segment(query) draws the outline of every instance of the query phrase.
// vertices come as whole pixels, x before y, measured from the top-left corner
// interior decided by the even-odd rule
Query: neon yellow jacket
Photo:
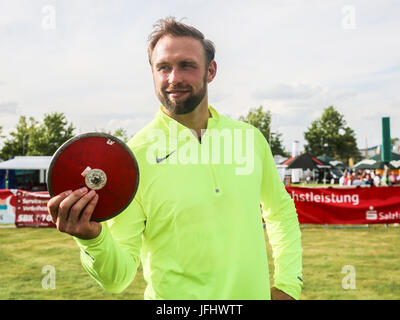
[[[190,130],[166,115],[161,109],[153,121],[133,137],[128,144],[138,161],[140,176],[139,187],[134,199],[126,210],[109,221],[102,223],[102,231],[97,238],[89,240],[75,239],[81,249],[81,258],[84,269],[106,290],[116,293],[122,292],[132,281],[141,261],[147,286],[144,299],[210,299],[214,300],[243,299],[270,299],[270,283],[266,247],[260,207],[261,202],[269,240],[273,250],[274,264],[274,286],[296,299],[300,298],[302,282],[302,258],[301,235],[294,202],[286,191],[277,171],[268,143],[259,130],[248,124],[233,120],[216,112],[213,108],[209,107],[211,115],[201,143]]]

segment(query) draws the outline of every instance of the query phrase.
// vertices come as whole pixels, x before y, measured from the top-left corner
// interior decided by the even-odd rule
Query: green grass
[[[303,256],[303,275],[304,283],[302,299],[360,299],[375,300],[400,298],[400,228],[379,226],[372,226],[368,228],[346,228],[338,229],[307,225],[302,228]],[[143,299],[145,284],[141,268],[132,284],[121,294],[108,294],[83,270],[80,262],[79,251],[74,241],[70,236],[60,233],[54,229],[14,229],[0,229],[0,300],[15,299],[71,299]],[[42,272],[42,268],[48,264],[56,269],[56,289],[42,289],[42,280],[45,276]],[[356,288],[347,290],[342,288],[342,279],[347,275],[342,273],[342,268],[347,265],[354,266],[356,273]],[[270,270],[273,270],[272,258],[270,258]],[[267,246],[269,256],[271,256],[269,245]]]
[[[308,225],[302,229],[303,245],[303,273],[304,283],[302,299],[326,299],[367,300],[400,299],[400,275],[399,271],[400,263],[400,228],[391,226],[387,228],[381,224],[368,227],[332,229],[333,228]],[[342,286],[342,280],[348,274],[342,273],[342,268],[347,265],[353,266],[355,270],[356,288],[345,290]]]
[[[140,267],[138,271],[136,278],[131,285],[124,293],[117,295],[105,292],[86,272],[81,266],[78,247],[75,242],[70,236],[61,233],[54,229],[0,229],[0,241],[1,245],[0,256],[0,299],[52,299],[56,300],[69,299],[142,299],[145,285]],[[56,271],[56,288],[44,290],[42,286],[42,279],[47,275],[42,273],[42,268],[48,265],[53,266]]]

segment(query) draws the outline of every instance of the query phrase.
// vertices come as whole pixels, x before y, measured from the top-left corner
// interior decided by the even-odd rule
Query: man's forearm
[[[104,225],[100,234],[97,238],[88,241],[75,238],[76,241],[81,250],[81,260],[83,268],[106,290],[113,293],[120,293],[131,283],[135,276],[139,262],[139,257],[134,257],[118,245],[110,234],[108,229]]]
[[[283,219],[281,215],[277,215],[272,217],[266,217],[266,226],[269,240],[272,250],[274,261],[274,265],[275,269],[274,274],[274,285],[277,289],[281,290],[296,299],[299,299],[301,294],[302,280],[302,255],[301,234],[296,212],[290,214],[286,214]]]

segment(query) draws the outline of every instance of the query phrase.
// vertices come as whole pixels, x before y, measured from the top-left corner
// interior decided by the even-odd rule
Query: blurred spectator
[[[352,185],[359,186],[363,185],[362,184],[362,181],[361,176],[359,172],[354,172],[352,175]]]
[[[353,176],[351,172],[348,172],[346,177],[345,180],[345,185],[349,186],[352,185]]]
[[[379,172],[375,172],[375,176],[373,180],[374,182],[374,186],[380,186],[381,184],[381,180]]]
[[[391,185],[395,185],[396,183],[396,176],[393,170],[390,174],[389,179]]]
[[[340,178],[339,181],[339,185],[341,186],[345,186],[345,180],[346,178],[344,173]]]
[[[375,173],[374,170],[371,170],[370,173],[372,179],[376,178],[375,177]]]
[[[379,186],[396,185],[400,185],[400,170],[396,171],[396,170],[387,171],[381,175],[380,170],[371,170],[369,169],[352,171],[347,169],[346,168],[342,175],[339,179],[338,182],[340,186]],[[306,175],[306,183],[310,182],[312,178],[311,175]]]
[[[372,186],[370,187],[374,186],[374,180],[372,178],[370,173],[367,173],[363,181],[364,184],[367,185]]]
[[[381,177],[380,181],[380,185],[383,186],[387,186],[388,184],[388,180],[389,182],[388,176],[384,173]]]

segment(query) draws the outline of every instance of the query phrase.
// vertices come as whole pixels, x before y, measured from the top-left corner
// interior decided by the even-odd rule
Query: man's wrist
[[[90,239],[85,239],[78,237],[75,236],[74,238],[78,244],[82,247],[86,247],[84,248],[97,246],[104,240],[105,234],[105,229],[100,223],[100,230],[97,236],[94,235],[94,237]]]
[[[274,300],[295,300],[295,299],[283,291],[275,287],[272,287],[271,290],[271,299]]]

